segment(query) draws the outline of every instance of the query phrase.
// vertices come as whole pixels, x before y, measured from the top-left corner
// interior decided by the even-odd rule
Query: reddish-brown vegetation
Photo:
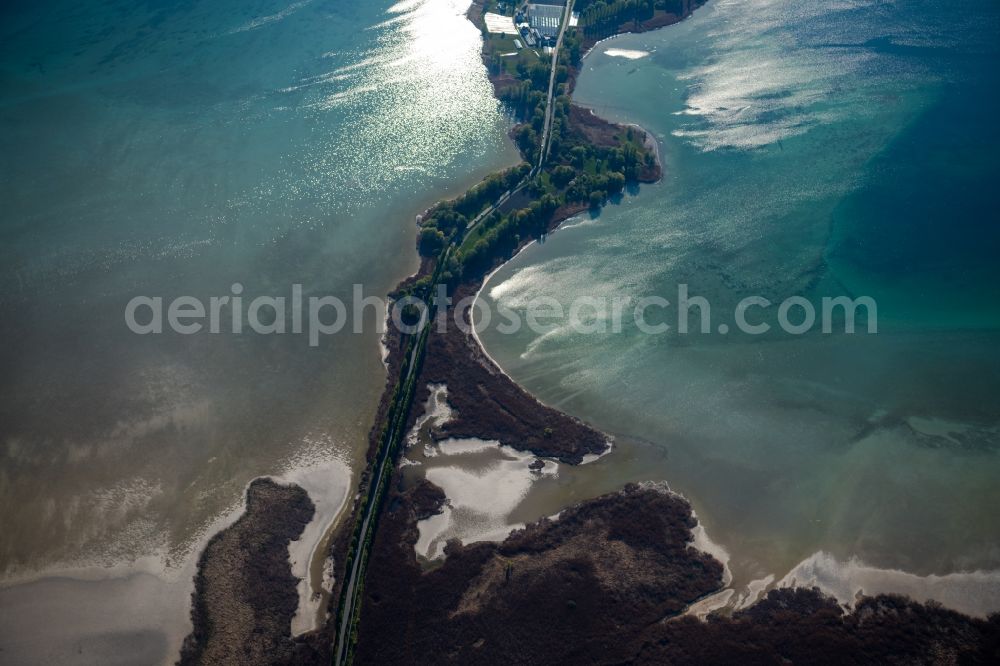
[[[497,544],[449,545],[444,565],[422,572],[415,558],[417,504],[423,516],[435,511],[440,501],[427,482],[396,494],[384,513],[373,556],[365,594],[356,663],[443,664],[625,664],[766,664],[999,663],[1000,618],[978,621],[952,611],[891,596],[864,598],[850,614],[815,590],[777,590],[751,608],[729,618],[713,616],[706,623],[681,614],[690,603],[720,588],[721,564],[689,547],[694,520],[686,502],[674,496],[633,486],[565,510],[555,522],[543,520]]]
[[[511,535],[503,544],[481,543],[463,547],[455,542],[448,545],[446,562],[434,570],[422,572],[415,558],[416,518],[412,498],[427,483],[397,495],[384,512],[371,561],[372,576],[367,579],[357,657],[359,663],[427,664],[432,663],[565,663],[590,660],[590,654],[614,654],[629,643],[624,639],[649,624],[678,613],[690,603],[720,586],[721,564],[688,546],[693,519],[686,503],[670,494],[634,487],[569,508],[555,521],[543,520]]]
[[[623,144],[622,137],[630,131],[640,134],[639,138],[649,147],[652,143],[654,154],[656,149],[653,138],[647,136],[644,130],[609,122],[601,118],[590,110],[573,104],[570,108],[569,121],[569,132],[581,135],[583,140],[597,146],[614,148]],[[659,162],[649,165],[643,164],[637,178],[638,182],[645,183],[653,183],[658,181],[662,174]]]
[[[457,414],[434,433],[435,438],[454,437],[475,437],[498,441],[519,450],[530,451],[540,456],[556,458],[569,463],[579,463],[586,453],[603,453],[608,447],[606,436],[575,419],[540,403],[511,380],[487,357],[471,334],[463,332],[451,318],[445,333],[434,332],[429,336],[427,352],[421,373],[415,405],[423,405],[428,395],[427,383],[446,384],[448,388],[448,401]],[[456,302],[474,293],[474,287],[461,285],[453,296]],[[459,314],[467,320],[467,312]]]
[[[976,620],[933,604],[920,604],[901,597],[884,595],[861,599],[852,612],[846,612],[833,600],[813,590],[784,589],[772,591],[764,600],[730,618],[711,618],[706,623],[687,617],[644,631],[641,641],[636,642],[632,662],[650,664],[780,664],[1000,664],[1000,617],[994,616],[988,621]]]
[[[284,486],[267,479],[256,479],[248,487],[245,512],[234,524],[211,538],[200,558],[192,601],[193,632],[185,639],[180,664],[255,664],[279,662],[292,654],[294,646],[290,638],[290,624],[298,606],[297,580],[292,574],[288,556],[288,542],[298,538],[314,513],[314,506],[305,491],[297,486]]]

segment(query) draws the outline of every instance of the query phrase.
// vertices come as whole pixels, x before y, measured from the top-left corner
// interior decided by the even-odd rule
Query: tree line
[[[600,39],[615,33],[624,25],[630,22],[637,24],[650,19],[659,11],[679,15],[684,12],[684,0],[582,0],[575,3],[575,7],[580,13],[580,25],[585,35],[592,39]]]
[[[461,243],[471,222],[506,192],[513,190],[531,173],[531,164],[537,163],[544,123],[548,68],[540,63],[517,64],[515,85],[506,86],[499,95],[519,122],[510,133],[526,162],[488,177],[457,199],[437,204],[421,221],[418,244],[420,252],[425,257],[437,257],[448,244],[455,242],[459,249],[444,268],[443,276],[445,283],[466,274],[485,272],[499,259],[509,256],[526,239],[544,234],[558,209],[565,206],[575,210],[598,208],[655,163],[655,155],[645,147],[643,134],[633,129],[602,125],[591,131],[601,138],[596,144],[571,119],[570,78],[581,59],[583,39],[579,30],[570,30],[565,34],[556,75],[558,96],[554,98],[549,153],[544,170],[522,189],[530,201],[511,202],[512,210],[495,211],[481,221],[471,237]],[[672,0],[620,0],[614,3],[582,1],[576,4],[591,12],[606,12],[603,8],[646,3],[653,8],[671,5]]]

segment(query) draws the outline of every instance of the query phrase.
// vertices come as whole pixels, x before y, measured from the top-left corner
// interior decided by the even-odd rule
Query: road
[[[344,589],[340,623],[337,632],[335,659],[336,666],[342,666],[346,661],[357,608],[359,584],[363,580],[367,557],[365,545],[370,539],[373,521],[382,505],[378,499],[383,486],[387,466],[393,463],[392,451],[402,437],[406,422],[406,418],[397,418],[402,409],[404,414],[409,412],[410,404],[393,403],[394,407],[386,416],[390,429],[385,443],[376,454],[372,467],[372,479],[374,484],[366,498],[358,541]],[[546,104],[545,121],[539,149],[539,162],[516,187],[504,193],[489,207],[478,215],[467,225],[466,233],[478,224],[524,187],[542,168],[548,155],[558,57],[565,31],[569,21],[573,0],[568,0],[564,11],[559,34],[553,52]],[[417,361],[427,337],[422,334],[413,344],[409,352],[406,375],[400,378],[398,386],[405,387],[414,379],[419,365]],[[455,246],[454,240],[438,262],[439,267]],[[428,293],[435,293],[437,273]]]
[[[401,440],[407,420],[398,416],[408,414],[412,398],[404,404],[393,401],[393,407],[386,416],[390,428],[384,443],[377,453],[372,465],[372,479],[374,484],[367,496],[363,512],[360,534],[357,545],[358,551],[354,553],[351,569],[345,584],[343,612],[337,634],[335,664],[342,665],[347,655],[347,649],[356,611],[358,584],[364,578],[362,570],[368,560],[365,546],[372,528],[372,522],[381,506],[379,498],[386,475],[386,466],[393,464],[395,445]],[[406,373],[398,385],[403,388],[414,379],[419,367],[418,358],[425,341],[429,325],[424,327],[422,334],[412,342],[412,346],[409,352]],[[441,262],[446,260],[448,252],[441,254]],[[428,311],[428,322],[432,319],[433,314]],[[434,292],[433,285],[429,294]],[[437,275],[435,270],[435,285]]]
[[[348,642],[356,610],[358,583],[363,579],[362,570],[368,558],[364,548],[372,528],[372,520],[382,504],[377,500],[380,494],[387,465],[392,464],[393,457],[391,453],[402,436],[401,429],[405,428],[406,419],[397,418],[401,410],[408,413],[411,405],[394,403],[394,409],[385,416],[390,426],[386,442],[377,453],[372,466],[372,478],[374,483],[363,510],[363,517],[357,545],[358,551],[354,553],[351,569],[345,584],[343,608],[336,641],[335,664],[340,666],[346,662]],[[526,185],[534,171],[514,188],[504,193],[490,206],[468,223],[466,233],[498,208]],[[404,387],[412,380],[418,369],[417,359],[427,336],[422,335],[413,344],[408,356],[406,376],[400,378],[399,386]],[[449,252],[455,249],[454,240],[446,252],[441,255],[439,266],[443,264]],[[435,293],[437,280],[435,279],[428,293]]]
[[[573,0],[567,0],[560,26],[560,30],[557,38],[556,45],[553,50],[548,91],[547,95],[545,117],[539,152],[539,160],[535,172],[540,171],[548,157],[551,127],[553,114],[553,100],[557,70],[557,63],[563,39],[571,14]]]
[[[366,563],[367,558],[361,556],[371,528],[372,519],[381,506],[380,502],[375,501],[382,489],[385,467],[390,464],[393,457],[389,453],[393,447],[386,446],[379,452],[373,465],[373,479],[375,484],[369,496],[372,500],[366,503],[358,546],[359,552],[355,553],[351,570],[346,583],[345,603],[337,637],[335,662],[338,666],[344,663],[348,643],[346,639],[350,634],[353,625],[356,606],[356,594],[362,566]],[[415,361],[419,346],[414,345],[410,352],[407,375],[403,380],[402,385],[406,384],[417,370]],[[395,442],[398,435],[398,423],[405,423],[393,417],[388,443]]]
[[[510,198],[524,188],[534,175],[535,171],[533,169],[517,186],[501,195],[494,203],[480,213],[472,220],[467,224],[463,238],[476,226],[484,219],[497,210]]]
[[[573,0],[568,0],[565,7],[556,44],[553,51],[550,69],[550,76],[545,107],[545,117],[542,136],[539,146],[539,160],[526,177],[514,188],[503,194],[495,203],[475,217],[467,226],[466,233],[498,208],[512,196],[518,192],[540,172],[548,156],[551,127],[554,110],[553,100],[557,73],[557,63],[565,31],[568,25],[572,10]]]

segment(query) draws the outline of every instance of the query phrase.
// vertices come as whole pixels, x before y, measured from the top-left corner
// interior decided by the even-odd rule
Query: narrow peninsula
[[[232,568],[217,584],[233,584],[232,595],[244,595],[274,548],[235,560],[227,555],[230,536],[219,536],[202,557],[194,614],[195,628],[184,660],[194,664],[220,649],[214,642],[228,636],[253,636],[248,649],[270,642],[268,663],[309,664],[351,663],[488,664],[742,662],[775,663],[823,654],[830,662],[877,663],[888,657],[909,662],[989,663],[998,657],[1000,618],[980,620],[897,597],[864,598],[850,611],[814,590],[775,590],[748,610],[703,621],[684,613],[695,603],[724,588],[724,565],[693,547],[695,520],[688,502],[663,487],[633,486],[568,507],[557,519],[542,519],[496,543],[448,544],[443,565],[423,568],[416,558],[417,522],[439,513],[448,498],[428,481],[407,485],[398,467],[407,438],[433,385],[446,385],[454,417],[433,432],[435,439],[477,437],[573,465],[608,451],[609,437],[586,424],[542,404],[510,380],[484,353],[474,335],[453,325],[442,333],[427,325],[414,334],[387,331],[388,379],[369,438],[368,461],[351,513],[330,545],[335,574],[326,621],[318,630],[294,639],[271,631],[270,618],[287,616],[287,608],[248,613],[231,613],[204,581],[209,571]],[[397,287],[392,298],[416,297],[431,303],[442,285],[455,304],[477,293],[488,273],[570,217],[605,205],[631,186],[658,181],[662,174],[655,141],[640,128],[609,123],[571,101],[583,57],[599,40],[625,32],[641,32],[680,22],[703,4],[700,0],[578,0],[557,5],[558,32],[524,29],[523,7],[491,0],[475,0],[467,16],[483,33],[482,59],[497,96],[515,122],[511,134],[524,162],[487,178],[460,197],[438,203],[419,216],[420,270]],[[272,510],[301,522],[303,506],[276,503]],[[434,306],[470,324],[470,314],[439,303]],[[294,598],[294,581],[270,579],[285,586],[280,599]],[[273,536],[275,544],[291,536],[291,529]],[[420,314],[410,309],[403,314],[413,322]],[[505,26],[492,33],[487,19]],[[226,532],[246,530],[244,520]]]

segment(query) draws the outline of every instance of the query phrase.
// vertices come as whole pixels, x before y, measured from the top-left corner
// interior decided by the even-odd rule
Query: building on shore
[[[564,9],[564,4],[529,3],[527,7],[526,14],[527,22],[536,35],[539,43],[553,45],[558,35]]]
[[[512,17],[494,13],[486,12],[484,16],[484,20],[488,33],[495,34],[518,35],[519,33]]]

